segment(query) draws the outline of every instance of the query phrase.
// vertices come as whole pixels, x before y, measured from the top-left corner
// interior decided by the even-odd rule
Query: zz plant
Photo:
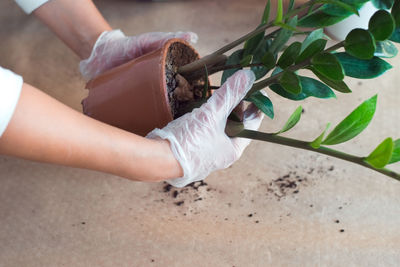
[[[177,72],[186,77],[204,77],[223,70],[221,84],[238,69],[249,68],[255,73],[257,81],[243,100],[253,103],[270,118],[274,119],[274,110],[272,101],[260,91],[266,88],[289,100],[300,101],[312,96],[324,99],[335,97],[335,91],[344,94],[352,92],[343,80],[345,76],[361,79],[377,78],[392,67],[383,59],[397,56],[397,50],[393,42],[400,43],[400,0],[371,0],[379,10],[370,18],[368,29],[353,29],[343,42],[338,42],[332,46],[326,47],[328,38],[323,32],[323,28],[337,23],[354,14],[368,1],[364,0],[312,0],[294,9],[294,0],[290,0],[288,8],[284,13],[282,0],[277,0],[277,14],[275,19],[269,20],[271,4],[268,0],[260,24],[255,30],[201,59],[178,69]],[[281,134],[290,130],[299,122],[302,112],[301,105],[297,108],[280,131],[272,134],[244,129],[239,117],[232,113],[225,129],[228,135],[270,142],[317,152],[352,162],[374,170],[400,181],[400,174],[386,168],[387,165],[400,161],[400,139],[385,138],[368,156],[360,157],[329,148],[329,146],[346,142],[360,134],[368,125],[372,119],[376,109],[377,94],[361,104],[329,132],[330,124],[328,123],[324,131],[313,140],[306,141],[282,137]],[[300,69],[308,69],[314,74],[313,78],[298,75]],[[290,42],[293,35],[306,35],[303,42]],[[244,43],[243,47],[235,51],[228,57],[223,54]],[[312,28],[315,30],[308,32],[300,29]],[[209,90],[208,83],[203,90]],[[272,31],[271,27],[278,27]]]

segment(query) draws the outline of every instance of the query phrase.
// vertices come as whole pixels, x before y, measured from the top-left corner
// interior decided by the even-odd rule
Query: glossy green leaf
[[[244,45],[244,56],[246,56],[250,54],[254,54],[257,49],[261,44],[263,41],[265,33],[265,31],[264,31],[247,40]],[[264,10],[260,25],[256,28],[259,28],[265,25],[268,21],[270,13],[270,0],[268,0]]]
[[[375,78],[381,75],[388,70],[392,68],[390,64],[383,60],[377,57],[373,57],[373,58],[369,60],[365,60],[359,59],[345,53],[341,52],[342,53],[335,53],[335,55],[339,60],[344,70],[346,76],[349,76],[355,78],[364,79],[368,79]]]
[[[359,15],[357,8],[352,5],[350,5],[344,2],[345,1],[329,0],[316,0],[315,3],[317,3],[330,4],[330,5],[338,7],[349,12],[353,14]]]
[[[386,138],[381,144],[377,146],[373,152],[365,159],[366,162],[375,168],[380,169],[385,167],[389,162],[391,158],[394,146],[394,144],[392,138]]]
[[[331,124],[329,123],[328,123],[325,128],[325,129],[314,141],[310,142],[310,146],[315,149],[318,149],[320,146],[325,135]]]
[[[299,106],[292,114],[287,121],[283,127],[279,132],[275,133],[276,134],[280,134],[288,131],[294,127],[299,121],[301,117],[302,111],[303,110],[302,106]]]
[[[274,25],[278,27],[279,27],[295,32],[303,32],[301,31],[295,27],[293,27],[285,23],[281,22],[275,22]]]
[[[371,98],[367,100],[360,105],[349,115],[334,128],[322,143],[322,144],[327,145],[333,145],[345,142],[353,138],[362,132],[368,125],[372,119],[375,112],[377,99],[377,94]]]
[[[305,38],[306,39],[302,42],[301,47],[301,52],[303,52],[310,44],[319,39],[323,39],[324,36],[323,29],[317,29],[313,31]]]
[[[278,4],[277,7],[277,11],[275,21],[275,23],[278,23],[282,21],[283,17],[283,0],[277,0]]]
[[[288,67],[293,64],[300,52],[301,44],[300,42],[295,42],[293,43],[287,47],[280,57],[277,63],[277,64],[280,68],[284,69]]]
[[[325,4],[321,9],[325,14],[342,17],[344,16],[346,17],[354,14],[354,12],[350,10],[346,9],[336,5],[329,4]],[[368,2],[368,0],[362,1],[348,1],[344,0],[346,1],[340,1],[346,3],[351,6],[358,10],[366,3],[364,2]]]
[[[314,68],[320,73],[326,77],[332,80],[339,81],[344,79],[344,71],[342,66],[340,62],[335,55],[330,53],[324,52],[316,54],[311,60],[311,63],[313,67]]]
[[[254,104],[265,114],[272,119],[274,118],[274,114],[273,105],[270,99],[259,91],[253,93],[250,97],[246,99]]]
[[[299,77],[294,72],[285,70],[279,80],[280,85],[288,92],[292,94],[297,94],[301,93],[302,89],[301,83]]]
[[[390,40],[397,43],[400,43],[400,27],[398,28],[396,28],[392,34],[392,36],[388,39]]]
[[[371,1],[376,8],[379,9],[390,9],[392,7],[393,3],[396,0],[371,0]]]
[[[279,95],[288,99],[297,101],[305,99],[312,96],[313,97],[324,99],[332,98],[336,97],[333,91],[329,87],[322,83],[317,80],[307,77],[300,76],[300,80],[302,88],[302,92],[299,94],[294,94],[290,93],[285,90],[278,84],[270,85],[270,89]]]
[[[284,29],[280,29],[279,32],[274,40],[272,42],[269,51],[274,54],[277,54],[287,42],[289,40],[293,33],[293,31],[286,29],[282,28]],[[296,16],[292,18],[287,24],[293,27],[296,27],[297,25],[297,16]]]
[[[394,18],[396,27],[399,27],[400,25],[400,1],[395,1],[395,2],[391,10],[392,17]]]
[[[265,67],[269,68],[267,69],[272,69],[275,65],[276,61],[274,56],[271,52],[267,52],[263,57],[262,60],[261,60]]]
[[[326,46],[327,40],[323,39],[318,39],[314,41],[304,49],[304,51],[300,53],[301,54],[297,57],[295,62],[296,64],[301,62],[310,58],[316,54],[324,50],[325,46]]]
[[[345,82],[344,81],[332,80],[328,78],[320,73],[315,69],[311,67],[312,68],[310,68],[313,72],[320,80],[331,88],[340,92],[345,93],[350,93],[352,92]]]
[[[270,14],[270,8],[271,4],[270,0],[268,0],[266,6],[265,6],[261,22],[261,24],[265,24],[268,23],[269,18]]]
[[[382,41],[388,39],[392,34],[395,28],[395,22],[392,16],[388,11],[384,10],[378,10],[378,11],[374,13],[374,15],[370,18],[368,28],[369,30],[377,41]]]
[[[364,59],[370,59],[373,57],[376,47],[375,41],[373,36],[368,30],[362,29],[353,29],[346,37],[344,44],[345,49],[347,53],[357,58]]]
[[[321,28],[329,26],[337,23],[345,19],[347,17],[345,16],[335,16],[327,14],[321,11],[317,11],[306,16],[299,20],[298,26],[303,27],[317,28]]]
[[[242,58],[244,49],[240,49],[236,51],[229,56],[225,64],[226,65],[235,65],[240,64],[240,62]],[[237,71],[241,69],[242,68],[237,68],[233,69],[229,69],[224,71],[222,75],[221,84],[222,84],[232,75]]]
[[[293,10],[295,2],[295,0],[290,0],[289,3],[287,12],[291,12],[289,11]]]
[[[244,54],[242,54],[246,57],[248,55],[253,54],[259,45],[262,41],[264,37],[264,32],[260,33],[246,41],[244,45]]]
[[[391,158],[388,164],[390,164],[395,163],[400,161],[400,139],[396,139],[398,140],[394,141],[394,145],[393,152],[391,156]]]
[[[255,51],[253,55],[253,59],[252,63],[262,63],[266,66],[261,66],[251,67],[251,69],[254,73],[256,77],[257,80],[261,78],[267,74],[269,70],[273,68],[275,65],[276,58],[269,52],[268,51],[272,41],[269,39],[264,38]],[[272,57],[266,56],[266,54],[271,55],[272,55]],[[268,61],[264,61],[264,59],[267,59]],[[268,62],[268,64],[264,64],[267,63]]]
[[[248,55],[244,57],[243,57],[240,62],[239,64],[243,67],[244,67],[248,66],[251,62],[253,58],[253,55]]]
[[[391,41],[387,40],[384,41],[378,42],[377,41],[376,46],[377,46],[374,56],[385,58],[391,58],[395,57],[398,53],[398,51],[396,47]]]

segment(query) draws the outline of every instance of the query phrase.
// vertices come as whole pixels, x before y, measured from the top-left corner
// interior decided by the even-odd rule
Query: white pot
[[[337,40],[340,41],[344,40],[347,35],[352,29],[359,28],[368,29],[368,23],[370,18],[377,10],[369,0],[359,11],[360,16],[352,15],[344,20],[334,25],[325,28],[325,32],[326,32],[328,36]]]

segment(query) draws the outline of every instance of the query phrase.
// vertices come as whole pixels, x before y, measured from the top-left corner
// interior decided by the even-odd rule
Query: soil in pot
[[[194,108],[199,106],[204,102],[203,97],[205,82],[205,78],[195,79],[187,79],[176,72],[178,68],[196,60],[198,58],[198,54],[183,43],[175,43],[170,46],[167,54],[165,67],[166,73],[166,79],[168,98],[170,104],[173,117],[175,119],[190,111]],[[207,90],[207,95],[209,95],[211,91]]]

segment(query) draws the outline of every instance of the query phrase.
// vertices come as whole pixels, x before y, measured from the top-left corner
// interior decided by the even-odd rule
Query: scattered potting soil
[[[308,183],[308,179],[307,177],[303,177],[300,175],[298,175],[296,171],[291,171],[286,174],[273,180],[268,184],[267,191],[277,197],[278,200],[290,194],[298,194],[300,191],[300,186],[303,185],[307,185]]]
[[[203,91],[204,79],[187,80],[181,75],[176,73],[177,68],[185,65],[196,60],[198,58],[198,54],[194,50],[182,43],[175,43],[170,46],[166,59],[166,81],[169,100],[173,117],[176,118],[191,110],[190,109],[189,104],[197,100],[202,98]]]

